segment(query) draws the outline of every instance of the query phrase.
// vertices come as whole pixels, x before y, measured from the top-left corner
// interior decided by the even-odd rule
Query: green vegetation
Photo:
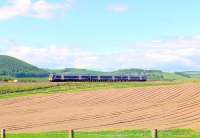
[[[176,129],[174,130],[168,131],[164,131],[158,132],[158,138],[200,138],[200,133],[196,131],[189,129]]]
[[[93,132],[76,132],[75,134],[75,138],[151,138],[151,131],[145,130],[130,130],[128,131],[111,131]],[[158,133],[158,137],[161,138],[200,138],[200,133],[197,132],[189,129],[176,129],[178,130],[164,131],[159,131]],[[44,133],[26,134],[9,134],[8,133],[7,138],[68,138],[68,136],[67,132],[47,132],[49,133]]]
[[[27,92],[27,93],[34,90],[41,90],[49,88],[55,87],[61,84],[41,83],[19,83],[21,84],[12,83],[14,84],[10,83],[2,83],[0,86],[0,98],[3,95],[7,95],[13,93],[20,93]]]
[[[175,74],[181,75],[188,78],[193,78],[200,79],[200,71],[187,71],[183,72],[175,72]]]
[[[4,82],[16,79],[14,77],[6,76],[0,76],[0,81],[4,81]]]
[[[63,73],[69,75],[103,75],[108,74],[106,72],[98,71],[90,70],[86,69],[82,69],[70,68],[64,68],[66,69],[54,70],[47,70],[48,72],[53,73]]]
[[[0,76],[5,76],[20,77],[46,77],[48,74],[48,72],[44,70],[38,68],[25,62],[15,58],[7,56],[1,55],[0,56]],[[1,78],[3,77],[0,77]]]
[[[27,77],[23,78],[15,78],[20,82],[49,82],[48,78],[46,77]]]
[[[110,82],[100,82],[102,83],[96,82],[79,82],[59,83],[50,83],[46,82],[40,83],[16,83],[18,84],[12,83],[4,83],[1,85],[0,86],[0,99],[9,98],[20,96],[23,96],[37,94],[48,94],[62,92],[76,92],[89,91],[106,89],[131,88],[142,88],[149,87],[162,86],[179,84],[181,82],[169,82],[165,81],[167,82],[118,82],[114,83]]]
[[[191,79],[181,75],[179,75],[175,73],[163,73],[163,78],[166,80],[170,80],[168,81],[172,80],[170,81],[179,80],[186,80]]]

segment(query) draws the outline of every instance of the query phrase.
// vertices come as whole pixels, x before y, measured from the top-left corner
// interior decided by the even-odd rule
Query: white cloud
[[[107,10],[111,12],[118,13],[123,13],[128,11],[129,7],[127,4],[121,4],[123,3],[119,4],[111,4],[107,6]]]
[[[9,5],[1,6],[0,9],[0,20],[7,20],[17,16],[30,17],[34,18],[47,19],[51,18],[55,16],[57,12],[59,12],[62,10],[71,8],[73,4],[73,0],[66,0],[62,2],[58,3],[50,3],[46,1],[48,0],[35,0],[37,1],[29,0],[7,0],[8,4]]]
[[[183,37],[169,40],[159,40],[147,43],[142,43],[136,44],[130,47],[124,52],[118,52],[107,54],[91,52],[91,51],[80,48],[70,48],[67,46],[57,46],[53,45],[46,47],[35,47],[26,45],[18,44],[12,41],[7,44],[7,48],[0,52],[0,54],[4,54],[16,57],[31,63],[40,67],[47,68],[63,68],[68,67],[87,68],[105,70],[111,70],[125,68],[133,68],[156,69],[160,69],[169,71],[186,70],[200,70],[200,38],[196,37],[191,37],[189,38]]]

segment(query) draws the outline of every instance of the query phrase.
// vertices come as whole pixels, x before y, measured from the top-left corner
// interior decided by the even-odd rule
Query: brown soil
[[[184,128],[189,128],[200,129],[200,84],[185,84],[183,85],[156,88],[140,89],[107,90],[101,91],[87,92],[72,94],[58,94],[47,96],[24,97],[0,101],[0,128],[4,128],[11,132],[34,132],[53,131],[66,130],[72,128],[79,131],[86,130],[97,130],[120,129],[149,129],[156,128],[161,129]]]

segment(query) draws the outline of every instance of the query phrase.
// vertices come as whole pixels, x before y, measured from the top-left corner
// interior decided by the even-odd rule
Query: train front
[[[49,78],[48,78],[50,82],[53,82],[54,80],[54,74],[49,74]]]

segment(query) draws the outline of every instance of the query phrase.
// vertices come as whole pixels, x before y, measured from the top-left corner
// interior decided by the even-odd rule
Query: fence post
[[[156,129],[152,130],[152,138],[158,138],[158,131],[159,130]]]
[[[74,138],[74,130],[72,129],[71,128],[68,132],[68,136],[69,134],[68,138]]]
[[[6,138],[6,133],[5,129],[2,129],[1,134],[1,138]]]

